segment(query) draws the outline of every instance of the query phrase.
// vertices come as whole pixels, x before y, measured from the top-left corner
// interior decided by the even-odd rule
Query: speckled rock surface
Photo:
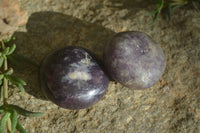
[[[5,39],[7,35],[11,34],[15,31],[17,30],[18,26],[20,26],[26,24],[28,18],[27,14],[28,15],[26,11],[21,10],[19,4],[17,0],[0,0],[0,40],[3,39]]]
[[[40,63],[45,55],[53,50],[69,45],[80,46],[87,48],[92,51],[102,60],[103,49],[106,44],[107,40],[117,32],[129,30],[134,30],[144,32],[150,35],[154,40],[160,44],[166,56],[166,68],[163,76],[155,86],[145,90],[132,90],[124,87],[118,83],[110,82],[108,91],[101,101],[97,104],[87,109],[76,111],[67,110],[60,108],[44,98],[39,88],[38,77],[38,69],[34,68],[22,70],[15,70],[15,72],[27,82],[26,93],[22,93],[15,89],[10,91],[9,96],[9,103],[13,103],[32,111],[40,111],[47,114],[40,118],[30,118],[20,117],[21,124],[31,133],[99,133],[97,132],[106,133],[173,133],[177,132],[186,133],[196,133],[200,132],[200,39],[200,13],[190,5],[180,9],[176,10],[172,17],[172,22],[167,21],[164,16],[160,16],[155,24],[151,26],[147,25],[152,21],[152,16],[145,15],[154,8],[154,4],[138,0],[134,1],[130,0],[84,0],[24,0],[19,0],[21,7],[29,12],[29,19],[27,25],[20,28],[20,30],[13,35],[16,37],[17,52],[26,56]]]

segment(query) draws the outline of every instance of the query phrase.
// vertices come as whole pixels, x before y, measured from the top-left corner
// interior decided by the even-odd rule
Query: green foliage
[[[168,15],[169,20],[171,21],[171,15],[174,10],[183,6],[189,3],[190,2],[200,2],[200,0],[151,0],[154,1],[156,4],[156,9],[154,10],[150,13],[148,14],[150,15],[154,15],[154,17],[152,23],[149,24],[152,25],[157,19],[159,15],[163,9],[167,9]]]
[[[7,107],[8,110],[16,110],[17,113],[24,116],[31,117],[39,117],[44,115],[44,113],[36,112],[34,112],[28,111],[16,105],[9,104]]]
[[[17,111],[13,109],[11,112],[11,117],[10,115],[11,121],[11,128],[13,133],[14,133],[15,129],[17,125]]]
[[[26,85],[26,82],[21,79],[11,75],[5,75],[5,76],[11,83],[15,85],[19,88],[21,92],[24,92],[24,87],[22,86]]]
[[[5,39],[2,41],[5,43],[7,43],[11,41],[11,40],[15,40],[17,38],[13,37],[9,37],[11,38]],[[11,36],[12,36],[12,35],[11,34]]]
[[[4,75],[2,74],[0,74],[0,79],[1,81],[4,77]]]
[[[14,43],[11,47],[7,47],[2,51],[0,53],[0,67],[1,67],[5,59],[7,59],[7,56],[12,54],[14,51],[16,47],[16,46]]]
[[[156,0],[156,2],[157,8],[148,15],[154,15],[154,17],[152,23],[150,23],[151,26],[154,22],[155,24],[155,20],[156,21],[158,17],[161,12],[161,11],[163,8],[164,4],[164,0]]]
[[[7,120],[9,119],[10,115],[10,113],[9,112],[5,112],[5,113],[2,118],[0,122],[0,133],[4,133],[5,132]]]
[[[29,59],[19,55],[15,56],[17,55],[13,53],[15,51],[16,47],[16,46],[14,43],[13,45],[9,47],[5,47],[4,44],[4,43],[8,43],[10,41],[16,39],[14,38],[9,38],[11,39],[3,40],[1,49],[0,54],[0,67],[3,67],[3,63],[4,64],[4,68],[0,68],[0,102],[3,98],[3,105],[0,105],[0,114],[2,114],[2,118],[0,120],[0,133],[4,133],[6,129],[6,124],[8,120],[11,122],[11,132],[14,133],[16,128],[20,133],[27,133],[27,131],[22,127],[18,121],[18,114],[22,115],[26,117],[38,117],[44,115],[44,113],[36,112],[32,112],[24,109],[16,105],[10,104],[4,101],[4,89],[8,87],[6,83],[6,86],[3,81],[8,81],[14,85],[18,88],[23,92],[24,92],[24,87],[22,87],[26,85],[26,82],[19,78],[12,75],[13,73],[13,69],[11,68],[7,69],[7,63],[7,59],[10,59],[16,63],[20,64],[20,63],[24,61],[33,65],[38,65],[33,62],[29,60]],[[6,67],[5,65],[6,63]]]
[[[27,131],[21,126],[19,122],[17,122],[17,124],[16,129],[21,133],[27,133]]]
[[[16,45],[14,43],[9,50],[9,51],[7,55],[9,55],[13,53],[16,48]]]
[[[15,129],[16,127],[17,129],[20,133],[22,133],[26,132],[26,131],[20,124],[17,119],[18,114],[28,117],[39,117],[44,115],[44,113],[36,112],[29,111],[22,108],[16,105],[10,104],[9,104],[5,106],[0,106],[0,113],[4,113],[3,117],[1,118],[0,125],[0,133],[4,133],[5,127],[6,123],[9,118],[11,119],[11,125],[12,133],[14,133]]]

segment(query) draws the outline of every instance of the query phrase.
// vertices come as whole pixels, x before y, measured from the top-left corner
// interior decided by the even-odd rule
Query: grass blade
[[[29,133],[19,124],[21,123],[17,122],[16,129],[21,133]]]
[[[163,8],[164,4],[164,0],[159,0],[157,3],[157,9],[156,9],[150,14],[154,14],[153,22],[152,22],[148,25],[153,25],[156,21],[160,13]]]
[[[153,20],[149,25],[153,25],[156,21],[160,13],[161,12],[156,12],[158,13],[155,13]]]
[[[8,108],[16,110],[18,114],[29,117],[39,117],[44,115],[44,113],[38,112],[36,112],[28,111],[16,105],[14,105],[10,104],[8,107]]]
[[[11,121],[11,128],[13,133],[14,133],[15,129],[17,125],[17,111],[16,110],[12,110],[11,117],[10,115]]]
[[[169,3],[168,10],[168,16],[170,22],[171,20],[171,15],[172,9],[170,4]]]
[[[6,124],[8,119],[9,119],[10,115],[9,111],[8,113],[7,111],[3,116],[0,122],[0,133],[4,133],[5,131]]]
[[[172,8],[172,12],[176,10],[178,8],[180,8],[184,5],[177,5],[173,7]]]
[[[147,16],[150,16],[155,14],[159,11],[157,9],[155,10],[151,11],[153,12],[147,13]]]

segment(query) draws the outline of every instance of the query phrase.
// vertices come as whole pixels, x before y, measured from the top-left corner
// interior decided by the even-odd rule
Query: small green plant
[[[156,9],[154,10],[150,13],[148,14],[150,15],[154,15],[154,16],[153,20],[151,24],[153,24],[157,19],[159,15],[163,9],[167,9],[168,13],[168,17],[170,21],[171,19],[171,14],[174,10],[187,4],[190,2],[200,2],[200,0],[153,0],[156,4]]]
[[[7,130],[7,132],[10,133],[14,133],[16,128],[20,133],[25,133],[27,132],[21,125],[18,120],[18,114],[21,115],[28,117],[38,117],[44,115],[44,113],[28,111],[16,105],[10,104],[8,102],[8,89],[10,85],[8,83],[15,86],[20,89],[21,92],[24,92],[24,87],[22,87],[26,85],[26,82],[19,78],[12,75],[13,73],[13,68],[9,67],[8,66],[7,59],[10,57],[14,57],[12,56],[11,56],[15,50],[16,46],[15,44],[9,47],[10,46],[5,46],[5,44],[16,38],[8,38],[10,39],[2,40],[0,43],[0,87],[1,91],[0,92],[0,99],[3,104],[1,105],[0,103],[0,115],[1,117],[0,122],[0,133],[5,133],[6,128]]]

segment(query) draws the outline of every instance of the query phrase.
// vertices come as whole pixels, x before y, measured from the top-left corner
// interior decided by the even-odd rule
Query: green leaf
[[[18,89],[20,89],[21,92],[25,92],[24,87],[20,84],[18,84],[16,85]]]
[[[2,42],[7,43],[11,40],[11,38],[7,39],[2,40],[4,41]]]
[[[11,109],[15,109],[16,110],[18,114],[29,117],[39,117],[44,115],[44,113],[38,112],[36,112],[28,111],[16,105],[13,105],[12,104],[8,105],[8,108]]]
[[[26,82],[20,79],[10,75],[6,75],[6,77],[11,83],[15,85],[19,88],[21,92],[24,92],[24,88],[23,85],[26,85]]]
[[[18,121],[17,124],[16,129],[21,133],[28,133],[20,124]]]
[[[11,121],[11,128],[13,133],[14,133],[15,129],[17,125],[17,111],[16,110],[12,110],[11,117],[10,115]]]
[[[0,79],[1,81],[4,77],[4,75],[2,74],[0,74]]]
[[[0,113],[3,113],[5,111],[2,109],[0,109]]]
[[[3,51],[2,53],[3,55],[7,55],[9,53],[10,49],[10,47],[6,47]]]
[[[4,59],[1,55],[0,60],[0,67],[3,65]]]
[[[13,81],[17,83],[22,85],[26,85],[26,82],[19,78],[9,75],[5,76],[12,82]]]
[[[14,80],[22,85],[27,85],[26,82],[19,78],[12,76],[11,76]]]
[[[5,43],[8,43],[9,41],[14,40],[17,38],[13,37],[13,33],[10,38],[7,39],[3,39],[4,44]]]
[[[10,113],[8,112],[6,112],[3,116],[0,122],[0,133],[4,133],[5,131],[6,123],[10,116]]]
[[[13,53],[16,48],[16,46],[17,45],[13,44],[10,49],[7,55],[9,55]]]
[[[10,68],[8,70],[4,72],[5,75],[9,75],[13,74],[13,70],[14,69]]]
[[[24,88],[23,88],[22,84],[12,79],[12,76],[8,75],[6,75],[6,77],[12,84],[16,85],[18,89],[20,89],[21,92],[24,92]]]
[[[6,55],[2,55],[3,59],[6,60],[7,58],[7,56]]]

